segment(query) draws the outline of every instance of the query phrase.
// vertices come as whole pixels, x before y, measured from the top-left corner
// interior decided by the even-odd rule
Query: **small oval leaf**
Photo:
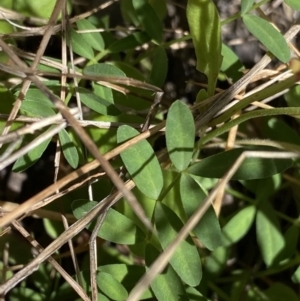
[[[161,47],[158,47],[155,52],[151,71],[149,80],[155,85],[159,87],[161,87],[164,83],[167,75],[168,67],[168,60],[165,49]]]
[[[111,76],[126,77],[126,75],[122,70],[118,68],[113,65],[105,63],[97,63],[99,64],[95,64],[87,66],[83,71],[83,74],[93,76]]]
[[[184,282],[190,286],[196,286],[199,284],[202,277],[202,267],[200,258],[197,249],[193,243],[192,239],[188,236],[186,240],[182,241],[178,247],[170,260],[171,265],[178,275]],[[161,244],[163,249],[164,249],[177,237],[178,233],[183,226],[182,222],[180,220],[174,212],[165,205],[159,202],[157,202],[155,210],[155,224],[157,231],[159,240]]]
[[[256,223],[256,232],[258,244],[262,255],[263,260],[268,267],[272,265],[275,261],[280,253],[283,249],[285,244],[284,238],[281,232],[279,222],[274,210],[268,201],[266,200],[259,206],[257,214]]]
[[[149,4],[147,0],[132,0],[132,4],[136,13],[138,19],[145,30],[150,37],[160,43],[162,40],[163,27],[162,22],[151,5]]]
[[[293,161],[289,159],[282,159],[250,158],[246,158],[232,178],[232,179],[237,180],[246,180],[266,178],[272,176],[281,172],[287,169],[292,165]],[[228,151],[222,152],[204,159],[188,168],[188,172],[195,175],[210,178],[220,178],[229,170],[236,160],[245,149],[234,149]]]
[[[107,100],[103,98],[98,96],[98,95],[91,91],[81,87],[78,87],[78,89],[80,97],[81,102],[94,111],[104,115],[108,115],[113,116],[120,115],[121,113],[114,105],[114,104]]]
[[[113,53],[125,51],[135,48],[138,46],[142,46],[143,44],[148,42],[150,41],[150,37],[144,32],[136,32],[112,43],[109,47],[108,50]]]
[[[156,200],[160,194],[163,186],[163,177],[161,168],[157,158],[150,144],[145,140],[143,140],[133,145],[129,148],[124,151],[120,154],[126,168],[133,179],[136,185],[142,193],[144,193],[148,197]],[[123,126],[119,127],[117,133],[117,137],[118,143],[124,142],[131,138],[136,136],[140,133],[133,128],[124,124]]]
[[[241,0],[241,15],[243,15],[249,11],[249,10],[252,6],[254,2],[254,0]]]
[[[243,17],[243,21],[250,32],[274,55],[281,61],[286,64],[290,59],[290,50],[286,41],[280,32],[277,31],[270,23],[263,19],[257,16],[253,15],[245,14]]]
[[[78,152],[73,142],[68,133],[65,129],[62,129],[59,133],[59,137],[63,153],[65,158],[72,168],[77,168],[79,161],[79,157]]]
[[[77,33],[75,30],[71,29],[70,31],[70,35],[68,43],[69,46],[70,44],[70,40],[72,44],[72,51],[81,56],[88,59],[92,60],[94,57],[94,52],[91,46],[87,44],[85,40],[82,35]]]
[[[220,246],[221,242],[222,234],[218,219],[212,206],[211,206],[204,215],[198,223],[193,230],[195,234],[200,240],[208,249],[213,250]],[[183,173],[180,179],[180,193],[183,206],[186,214],[188,218],[192,215],[203,201],[205,199],[206,195],[198,184],[190,175]]]
[[[256,207],[254,206],[249,206],[244,208],[232,217],[222,229],[223,233],[223,246],[229,246],[239,241],[249,230],[254,220],[255,215],[256,211]]]
[[[109,264],[105,265],[101,265],[98,269],[98,271],[107,273],[111,275],[124,286],[127,290],[127,291],[131,291],[135,286],[136,284],[144,274],[145,272],[145,268],[146,267],[142,266],[123,264]],[[144,291],[143,298],[140,299],[142,300],[147,299],[153,297],[153,293],[151,292],[149,287],[145,292]]]
[[[178,100],[173,103],[169,110],[166,122],[166,142],[169,155],[172,162],[177,169],[181,171],[187,168],[190,163],[193,153],[195,137],[195,129],[194,120],[192,114],[186,105],[182,101]]]
[[[100,51],[104,50],[105,45],[101,34],[99,33],[101,32],[89,32],[85,33],[81,33],[81,34],[84,39],[86,43],[96,50]],[[97,29],[92,23],[85,19],[82,19],[78,21],[77,20],[76,24],[79,30],[83,30],[87,31],[89,30],[93,30]]]
[[[107,273],[101,272],[97,274],[97,284],[101,291],[106,295],[113,300],[120,301],[127,299],[128,295],[128,293],[124,286],[111,275]]]
[[[299,299],[299,295],[298,295],[288,286],[280,282],[274,282],[276,283],[272,283],[270,287],[266,290],[265,289],[264,293],[268,299],[268,300],[277,301],[287,300],[290,301],[298,301]]]
[[[154,279],[151,284],[151,288],[157,300],[162,301],[168,300],[169,301],[177,301],[180,295],[180,300],[188,300],[183,284],[181,280],[176,273],[172,267],[172,266],[168,265],[165,270]],[[149,243],[146,248],[145,255],[146,253],[146,259],[145,257],[147,267],[150,267],[155,260],[159,256],[159,252]]]
[[[110,208],[98,233],[98,236],[104,239],[115,243],[122,244],[130,245],[144,240],[145,236],[144,234],[136,224],[131,220],[114,209]],[[85,200],[77,200],[72,203],[72,209],[74,216],[78,219],[85,215],[89,211],[96,205],[98,204],[97,202]],[[94,227],[94,223],[92,223],[87,226],[88,229],[92,231]]]
[[[43,104],[49,106],[47,107],[55,108],[55,106],[54,104],[41,90],[37,89],[29,89],[26,94],[24,100],[27,101],[33,101],[43,103]]]
[[[47,117],[55,115],[55,114],[54,110],[50,107],[41,102],[35,101],[26,100],[22,102],[20,110],[27,113],[26,114],[26,115],[36,117]]]
[[[36,147],[23,156],[18,159],[13,166],[12,170],[15,172],[21,172],[23,171],[35,163],[42,155],[46,149],[49,144],[51,140],[51,138],[48,139],[41,143]],[[45,135],[44,134],[44,133],[40,135],[41,136]]]
[[[223,44],[222,45],[222,54],[223,58],[222,63],[220,70],[224,72],[225,73],[227,77],[231,78],[234,82],[241,78],[242,74],[239,70],[243,69],[243,65],[240,61],[238,57],[227,45]],[[204,98],[205,99],[208,97]]]

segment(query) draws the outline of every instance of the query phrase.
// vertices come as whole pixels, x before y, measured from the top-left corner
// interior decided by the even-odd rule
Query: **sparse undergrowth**
[[[300,282],[299,227],[299,114],[300,87],[298,83],[300,70],[296,38],[300,27],[296,22],[300,11],[299,0],[271,1],[228,1],[239,11],[223,17],[224,5],[222,1],[202,0],[174,1],[162,0],[130,0],[108,1],[91,10],[70,1],[6,1],[0,5],[0,157],[1,185],[0,294],[3,300],[199,300],[282,300],[297,301]],[[255,56],[263,49],[264,53],[250,71],[244,67],[224,29],[233,22],[242,26],[250,35],[243,43],[259,42]]]

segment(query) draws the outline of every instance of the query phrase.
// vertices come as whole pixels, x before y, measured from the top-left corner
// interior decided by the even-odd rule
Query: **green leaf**
[[[166,0],[149,0],[149,4],[152,6],[159,17],[159,18],[163,20],[166,16],[168,11],[167,12],[167,7]]]
[[[254,158],[246,158],[241,165],[235,174],[231,179],[238,180],[246,180],[266,178],[272,176],[285,170],[291,166],[293,161],[288,159],[276,159]],[[231,167],[242,152],[246,150],[243,149],[235,149],[223,152],[204,159],[188,168],[188,172],[199,176],[211,178],[221,178]]]
[[[193,153],[194,144],[195,138],[195,129],[194,120],[192,114],[186,105],[182,101],[176,100],[172,105],[169,110],[166,122],[166,142],[169,155],[172,162],[177,169],[181,171],[187,168],[190,163]]]
[[[263,19],[253,15],[249,15],[247,14],[243,16],[243,21],[250,32],[274,55],[281,61],[284,63],[288,62],[290,58],[290,50],[286,41],[280,32],[277,31],[270,23]]]
[[[120,3],[121,10],[124,20],[128,21],[126,22],[132,22],[136,28],[137,27],[138,27],[140,22],[139,21],[137,15],[133,6],[132,0],[122,0]]]
[[[298,267],[294,273],[291,278],[293,282],[299,284],[300,282],[300,266],[298,266]]]
[[[268,267],[274,263],[277,258],[276,258],[283,249],[285,244],[284,238],[281,232],[278,220],[274,210],[268,201],[264,201],[259,207],[258,209],[256,221],[256,232],[258,244],[262,255],[263,260]]]
[[[145,236],[143,232],[137,227],[135,223],[114,209],[110,208],[100,229],[98,233],[98,236],[104,239],[115,243],[128,245],[133,244],[140,241],[143,241]],[[74,216],[78,219],[85,215],[89,211],[96,205],[98,204],[97,202],[85,200],[77,200],[72,203],[72,209]],[[92,231],[94,227],[94,222],[86,227],[91,231]]]
[[[277,258],[281,261],[285,260],[290,259],[294,256],[297,249],[298,240],[299,236],[299,229],[298,225],[292,224],[287,230],[284,234],[285,245],[283,249],[278,257],[280,258]]]
[[[272,118],[267,121],[267,125],[262,127],[262,130],[266,137],[275,141],[285,142],[293,144],[297,144],[300,145],[300,137],[298,133],[285,122],[277,118]]]
[[[109,115],[113,116],[121,114],[121,113],[114,105],[114,104],[107,100],[103,98],[98,96],[98,95],[91,91],[81,87],[78,87],[78,89],[80,97],[81,102],[96,112],[105,115]]]
[[[186,300],[188,301],[184,288],[183,284],[181,280],[176,273],[172,267],[172,266],[168,265],[165,270],[154,279],[151,284],[151,288],[157,300],[162,301],[168,300],[173,301],[177,301],[179,297],[181,301]],[[159,255],[159,253],[152,245],[148,244],[146,248],[146,259],[145,257],[147,267],[150,267],[155,260]]]
[[[24,100],[27,101],[32,101],[39,102],[51,108],[55,108],[55,106],[53,103],[41,90],[37,89],[29,89],[26,94]]]
[[[62,149],[64,156],[69,164],[70,164],[73,169],[77,168],[79,161],[79,157],[77,149],[74,144],[71,138],[68,133],[65,129],[62,129],[59,133],[59,137]]]
[[[298,301],[299,299],[299,297],[291,288],[284,284],[279,282],[275,282],[264,292],[268,299],[268,300],[277,301],[287,300],[290,301]]]
[[[300,11],[300,2],[297,0],[284,0],[285,3],[293,9],[297,11]]]
[[[223,246],[229,246],[237,242],[243,237],[244,237],[249,230],[254,220],[255,215],[256,211],[256,207],[254,206],[247,206],[234,215],[227,223],[222,229],[223,233]]]
[[[117,301],[121,301],[125,300],[128,296],[128,293],[124,286],[111,275],[107,273],[101,272],[97,275],[97,284],[101,291],[105,294],[110,298]]]
[[[251,271],[250,273],[249,269],[243,269],[232,271],[232,275],[235,279],[232,284],[229,296],[230,294],[230,301],[241,301],[241,296],[244,296],[245,290],[245,288],[247,285],[251,276]],[[247,301],[250,301],[248,298]]]
[[[114,99],[112,89],[104,86],[102,85],[97,84],[93,83],[93,89],[96,95],[112,104],[114,104]]]
[[[46,300],[46,295],[32,289],[24,287],[19,287],[12,289],[10,293],[10,300],[13,301],[25,300],[28,301],[41,301]]]
[[[154,152],[150,144],[145,139],[133,145],[129,148],[124,151],[120,154],[126,168],[133,179],[139,190],[144,193],[148,197],[156,200],[160,194],[163,186],[163,180],[162,171],[160,165]],[[124,126],[119,127],[117,133],[117,137],[118,143],[122,143],[138,135],[139,133],[138,131],[126,125],[122,125]]]
[[[195,247],[191,238],[187,236],[187,239],[181,242],[170,260],[171,265],[178,275],[187,285],[192,286],[197,286],[200,282],[202,276],[202,272],[201,261],[196,247]],[[155,224],[157,231],[159,240],[161,244],[164,250],[175,238],[183,225],[179,218],[175,215],[173,211],[163,204],[159,202],[157,202],[155,210]]]
[[[249,11],[249,10],[252,6],[254,2],[254,0],[241,0],[241,15],[243,15]]]
[[[139,280],[144,274],[145,273],[145,269],[143,266],[139,266],[123,264],[110,264],[108,265],[104,265],[99,267],[98,269],[100,272],[104,272],[110,274],[119,282],[129,291],[131,291]],[[140,300],[151,298],[153,295],[149,288],[144,293]]]
[[[161,87],[164,83],[167,75],[168,67],[168,60],[165,49],[161,47],[158,47],[155,52],[154,54],[154,58],[152,66],[152,68],[149,79],[153,84],[159,87]]]
[[[221,245],[221,241],[222,235],[218,219],[212,206],[210,207],[198,223],[193,230],[195,234],[204,245],[210,250],[214,250]],[[206,195],[198,184],[190,175],[183,173],[180,180],[180,193],[183,206],[188,219],[192,215],[203,201],[205,199]]]
[[[47,234],[53,239],[55,239],[65,230],[62,223],[59,221],[51,220],[47,218],[43,218],[43,225]]]
[[[78,34],[75,30],[71,29],[70,31],[70,35],[69,39],[68,44],[70,47],[70,42],[71,40],[72,47],[72,51],[81,56],[90,60],[92,60],[94,57],[94,52],[91,46],[87,44],[82,34]]]
[[[288,92],[284,95],[284,97],[286,101],[288,106],[291,107],[298,107],[300,106],[299,102],[300,92],[300,86],[299,84],[292,87],[290,88]]]
[[[205,269],[209,274],[213,275],[217,275],[221,273],[226,266],[227,261],[229,258],[229,250],[222,246],[213,251],[206,259],[205,262]]]
[[[136,48],[137,46],[141,46],[146,43],[150,41],[150,39],[148,35],[144,32],[136,32],[112,43],[108,48],[109,51],[113,53],[120,52]]]
[[[243,66],[238,57],[227,45],[223,44],[222,45],[222,54],[223,58],[222,63],[220,70],[224,72],[226,76],[231,78],[234,82],[238,80],[242,75],[242,74],[239,70],[243,68]]]
[[[187,287],[186,290],[186,292],[188,296],[188,300],[191,301],[210,301],[210,300],[204,297],[203,296],[196,288],[191,287]]]
[[[35,163],[42,155],[46,149],[49,144],[51,140],[51,138],[48,139],[41,143],[36,147],[23,156],[18,159],[13,166],[13,168],[12,168],[14,172],[21,172],[23,171]],[[40,135],[41,136],[45,135],[44,134],[44,133]]]
[[[104,295],[100,293],[98,293],[98,300],[105,301],[110,301],[110,299],[109,299]]]
[[[221,49],[222,44],[221,39],[220,21],[217,10],[212,0],[188,0],[187,9],[187,18],[190,30],[190,33],[192,37],[197,59],[197,70],[205,74],[208,78],[208,95],[211,96],[214,94],[215,87],[219,71],[222,62]]]
[[[147,0],[132,0],[132,3],[136,13],[137,17],[140,22],[142,26],[150,37],[157,42],[160,43],[162,42],[162,38],[163,28],[162,22],[151,5],[149,4]]]
[[[36,117],[47,117],[55,115],[55,113],[53,109],[41,102],[34,101],[24,100],[21,105],[20,111],[26,112],[26,115]]]
[[[126,77],[126,74],[121,70],[113,65],[105,63],[97,63],[99,64],[95,64],[87,66],[83,71],[83,74],[93,76],[105,76]]]
[[[81,33],[82,36],[87,44],[96,50],[100,51],[104,50],[105,45],[101,34],[99,33],[101,32],[90,32],[88,33]],[[89,30],[93,30],[97,29],[92,23],[85,19],[83,19],[78,21],[77,20],[76,24],[79,30],[83,30],[87,31]]]

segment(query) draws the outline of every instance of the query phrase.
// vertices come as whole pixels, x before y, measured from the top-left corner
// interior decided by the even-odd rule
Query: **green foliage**
[[[232,217],[229,221],[223,228],[223,244],[224,246],[228,246],[233,244],[237,242],[243,237],[244,237],[249,230],[254,220],[256,209],[254,206],[249,206],[244,208]]]
[[[189,109],[181,101],[177,100],[177,101],[173,103],[168,113],[166,124],[166,139],[167,147],[171,161],[177,169],[181,171],[188,167],[189,164],[192,157],[194,145],[195,125],[194,127],[193,117]]]
[[[163,177],[160,165],[150,144],[146,141],[141,141],[120,154],[126,168],[133,179],[137,187],[148,197],[156,200],[159,196],[163,186]],[[125,141],[138,135],[139,133],[138,131],[128,126],[123,126],[119,127],[117,134],[119,144]]]
[[[221,40],[221,30],[219,16],[214,3],[210,0],[189,0],[187,7],[187,19],[189,23],[190,30],[197,58],[197,70],[204,73],[208,78],[208,95],[211,96],[214,92],[216,82],[222,61],[221,50],[222,45]]]
[[[270,23],[265,20],[253,15],[247,14],[243,16],[243,21],[250,32],[269,50],[280,60],[285,63],[289,61],[290,57],[290,50],[287,44],[285,39],[283,37]]]
[[[255,1],[253,0],[242,0],[241,3],[241,15],[242,15],[248,12],[252,6]]]
[[[232,178],[234,179],[245,180],[257,179],[270,177],[287,169],[292,165],[292,160],[277,160],[273,159],[253,158],[246,158],[238,170]],[[208,157],[193,165],[187,170],[192,174],[204,177],[221,178],[224,174],[232,165],[241,154],[245,150],[241,149],[236,149],[228,151]]]
[[[263,202],[258,209],[256,223],[256,231],[258,244],[260,248],[263,260],[267,266],[272,265],[275,261],[277,257],[284,247],[285,242],[281,231],[278,218],[276,216],[274,209],[270,206],[268,202]]]
[[[209,250],[213,250],[221,245],[221,231],[218,219],[213,208],[212,209],[212,205],[207,211],[200,221],[193,230],[195,234],[199,239]],[[184,210],[188,218],[193,214],[198,207],[200,203],[204,201],[206,194],[195,180],[188,174],[182,173],[180,181],[180,194]]]
[[[143,240],[144,236],[142,232],[137,225],[125,216],[121,214],[117,211],[111,208],[108,212],[105,219],[104,223],[99,231],[98,236],[104,239],[115,243],[124,244],[130,245]],[[72,207],[75,217],[79,219],[83,216],[97,204],[97,202],[90,201],[86,200],[77,200],[73,202]],[[88,229],[93,229],[94,225],[89,224]]]
[[[295,0],[284,0],[285,3],[293,9],[299,11],[300,11],[300,5],[299,1]]]
[[[188,0],[185,15],[190,35],[170,34],[167,21],[169,2],[161,0],[123,0],[118,3],[122,16],[119,26],[113,27],[110,16],[94,15],[84,19],[76,19],[67,30],[67,44],[74,54],[76,66],[65,84],[53,78],[62,72],[62,61],[53,54],[42,58],[38,67],[46,87],[58,98],[66,91],[64,102],[70,109],[80,102],[82,107],[81,116],[77,117],[101,154],[105,156],[124,182],[131,180],[135,187],[131,190],[146,216],[153,226],[153,232],[145,226],[127,200],[119,194],[114,207],[109,209],[97,234],[98,262],[96,278],[99,300],[126,300],[140,279],[151,270],[153,265],[205,203],[208,208],[178,246],[166,266],[145,289],[139,300],[204,300],[297,300],[296,290],[300,282],[300,259],[297,249],[299,242],[299,158],[272,158],[272,152],[287,151],[299,154],[299,87],[294,76],[289,82],[272,82],[273,87],[282,85],[281,91],[288,90],[285,96],[288,108],[263,109],[245,113],[243,104],[246,98],[247,104],[264,99],[265,88],[261,87],[260,94],[252,93],[252,86],[246,87],[251,93],[237,104],[241,116],[235,119],[232,111],[222,112],[197,133],[194,116],[210,108],[210,103],[202,109],[201,104],[216,93],[218,80],[236,83],[243,75],[244,67],[237,54],[227,44],[222,44],[221,27],[232,20],[239,18],[254,37],[276,58],[286,64],[290,58],[290,50],[284,37],[266,20],[251,13],[262,4],[251,0],[242,0],[239,13],[221,22],[217,7],[213,0]],[[57,201],[62,203],[68,214],[72,213],[79,222],[102,200],[117,194],[114,186],[102,166],[90,164],[92,157],[67,119],[67,128],[28,150],[15,161],[12,168],[14,172],[23,172],[42,157],[51,141],[60,143],[64,158],[62,171],[68,176],[72,167],[77,177],[59,187],[66,178],[58,182],[57,193],[64,195]],[[14,136],[18,144],[14,145],[10,139],[1,150],[0,165],[13,152],[32,144],[50,131],[59,121],[52,122],[60,110],[37,86],[31,83],[21,104],[16,121],[12,122],[9,134],[18,129]],[[49,265],[44,263],[34,275],[12,290],[9,296],[10,300],[77,300],[78,296]],[[193,67],[207,77],[207,87],[203,86],[196,92],[190,81],[184,94],[191,94],[197,109],[179,100],[187,95],[169,99],[181,89],[181,84],[158,104],[156,92],[169,89],[166,84],[177,70],[169,66],[174,62],[172,56],[185,41],[194,47]],[[2,70],[1,74],[0,99],[1,132],[6,124],[5,115],[10,114],[22,86]],[[2,5],[30,17],[48,18],[56,1],[50,0],[41,8],[41,2],[4,1]],[[269,153],[269,157],[250,156],[244,160],[216,199],[207,204],[210,194],[244,151]],[[26,248],[20,244],[24,252],[17,252],[17,239],[10,233],[7,240],[12,245],[8,267],[29,262],[31,258],[30,247]],[[60,222],[50,220],[52,212],[42,221],[47,239],[58,240],[64,229]],[[78,263],[86,293],[90,294],[89,276],[85,277],[88,260],[86,255],[83,263]],[[33,122],[50,119],[49,124],[22,135]],[[0,33],[8,34],[17,30],[3,19],[0,23]],[[230,146],[228,131],[234,126],[239,126],[234,146]],[[8,66],[14,65],[6,53],[0,51],[0,61]],[[293,10],[300,10],[298,1],[284,0]],[[21,45],[19,40],[11,36],[12,50]],[[95,220],[91,220],[85,228],[90,232],[95,228]],[[43,195],[41,201],[56,197],[52,189],[51,195]],[[27,64],[32,67],[31,55],[24,55]],[[218,206],[218,197],[224,193],[223,206]],[[77,244],[88,236],[79,234]],[[142,126],[147,138],[140,139]],[[188,52],[185,63],[191,69]],[[75,72],[82,75],[73,82]],[[165,144],[160,145],[160,137],[165,137]],[[12,276],[14,272],[9,270],[5,276]],[[290,115],[287,119],[280,118],[283,114]],[[176,73],[174,77],[182,79],[181,74]],[[0,240],[1,251],[6,246]],[[270,79],[258,78],[267,83]],[[88,192],[93,201],[87,199]]]
[[[128,296],[128,294],[124,286],[120,283],[111,275],[107,273],[101,272],[97,275],[97,283],[100,290],[111,299],[113,300],[120,301],[125,300]]]

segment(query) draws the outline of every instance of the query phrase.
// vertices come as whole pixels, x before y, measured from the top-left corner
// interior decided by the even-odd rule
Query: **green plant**
[[[12,233],[5,234],[7,245],[3,244],[3,276],[0,294],[9,293],[10,300],[67,300],[79,298],[85,300],[213,300],[297,300],[296,290],[299,284],[300,259],[297,249],[299,232],[298,169],[299,148],[298,117],[300,110],[296,100],[299,96],[299,61],[291,61],[292,71],[284,64],[284,71],[273,73],[265,80],[260,72],[272,61],[287,64],[290,60],[289,42],[299,30],[299,25],[294,25],[284,36],[271,25],[261,8],[267,2],[241,1],[240,13],[221,21],[215,4],[210,0],[191,0],[187,2],[186,13],[190,34],[167,41],[164,21],[167,14],[167,0],[122,0],[119,4],[126,27],[110,29],[109,17],[95,17],[94,11],[68,19],[64,1],[47,1],[54,9],[51,16],[40,15],[35,4],[15,7],[8,0],[5,7],[20,11],[19,25],[9,26],[4,22],[0,44],[3,56],[0,66],[2,71],[0,113],[10,115],[0,122],[2,154],[0,165],[2,170],[13,163],[12,171],[23,172],[39,160],[52,142],[57,144],[56,161],[68,166],[66,174],[59,180],[57,166],[54,183],[30,198],[9,213],[3,210],[0,225],[4,229],[9,224],[27,238],[39,254],[30,260],[30,246]],[[162,94],[168,73],[168,59],[171,55],[170,47],[184,41],[192,43],[196,56],[196,69],[207,77],[207,89],[200,88],[190,108],[180,100],[172,100],[172,105],[167,105]],[[239,18],[269,52],[244,76],[239,70],[243,67],[235,53],[222,42],[221,27]],[[48,211],[36,211],[44,215],[43,224],[46,234],[53,240],[44,250],[16,219],[42,207]],[[22,22],[21,14],[28,15],[35,24],[41,24],[49,17],[48,27],[37,27],[34,34],[44,34],[36,55],[19,50],[17,37],[25,37],[28,31]],[[79,253],[80,243],[70,242],[86,228],[91,232],[83,257],[72,256],[74,270],[68,274],[61,255],[54,255],[66,242]],[[61,58],[45,56],[44,51],[49,42],[50,33],[60,33],[62,53]],[[286,106],[256,108],[261,100],[276,97],[278,93],[285,94]],[[221,112],[256,77],[264,82],[251,89],[234,105]],[[226,77],[232,84],[225,92],[217,94],[217,83]],[[234,199],[234,203],[221,211],[224,193]],[[9,266],[30,261],[24,268],[13,274]],[[163,134],[167,145],[159,151],[155,145]],[[299,10],[298,1],[285,1],[293,10]],[[286,206],[277,203],[287,196]],[[25,251],[23,255],[17,250],[19,243]],[[247,112],[249,104],[255,105],[255,110]],[[63,222],[53,221],[61,214]],[[12,75],[18,78],[17,84],[11,80]],[[252,122],[255,117],[260,121],[256,126]],[[291,119],[285,119],[280,115],[288,115]],[[60,211],[54,206],[60,202]]]

